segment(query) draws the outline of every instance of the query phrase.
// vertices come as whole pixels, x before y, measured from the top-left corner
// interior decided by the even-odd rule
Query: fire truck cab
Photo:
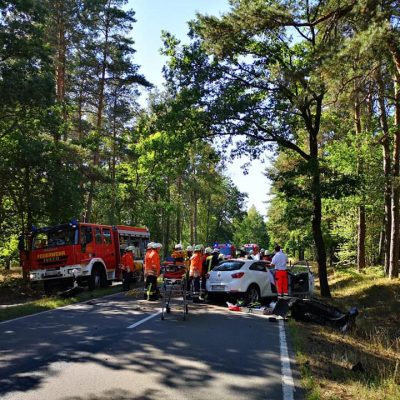
[[[69,222],[71,223],[37,229],[33,228],[28,237],[26,249],[21,252],[21,260],[25,274],[31,282],[43,282],[46,290],[52,285],[77,278],[79,284],[86,284],[92,290],[96,287],[105,287],[120,276],[120,266],[121,254],[127,245],[134,245],[136,249],[135,264],[139,276],[143,270],[143,257],[150,235],[147,228],[124,226],[112,226],[87,223]]]

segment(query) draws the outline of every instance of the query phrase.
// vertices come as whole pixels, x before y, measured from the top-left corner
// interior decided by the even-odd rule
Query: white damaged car
[[[231,259],[223,262],[210,271],[206,283],[206,289],[208,296],[208,300],[220,295],[226,295],[227,297],[242,298],[248,303],[256,302],[265,297],[272,297],[276,296],[276,288],[270,283],[274,283],[273,271],[266,261],[239,259]]]
[[[206,283],[206,289],[209,301],[218,296],[224,296],[228,298],[237,298],[244,299],[246,303],[250,303],[259,301],[263,298],[276,297],[277,293],[275,285],[274,269],[268,261],[241,259],[232,259],[223,262],[210,271]],[[311,298],[314,291],[314,277],[308,264],[306,261],[300,261],[288,266],[289,280],[289,295],[294,297]]]

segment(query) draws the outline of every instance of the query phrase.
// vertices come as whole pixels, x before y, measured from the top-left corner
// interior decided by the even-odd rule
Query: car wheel
[[[259,302],[260,298],[260,294],[259,289],[256,285],[252,284],[253,285],[250,285],[246,293],[246,300],[247,304],[253,303],[255,302]]]
[[[206,301],[211,303],[216,301],[217,300],[217,296],[215,294],[208,292],[206,296]]]

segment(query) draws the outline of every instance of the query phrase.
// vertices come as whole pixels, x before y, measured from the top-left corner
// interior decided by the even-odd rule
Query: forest
[[[380,265],[388,278],[398,278],[400,174],[400,1],[344,0],[313,1],[231,0],[229,11],[219,16],[198,14],[189,24],[189,44],[183,44],[169,32],[161,32],[168,61],[164,67],[165,88],[157,91],[135,63],[134,35],[135,11],[129,9],[126,0],[0,0],[0,263],[7,268],[18,259],[18,236],[34,226],[44,226],[66,222],[73,218],[90,222],[149,226],[152,237],[163,243],[166,254],[175,243],[258,242],[267,249],[278,243],[294,258],[307,258],[317,261],[322,296],[331,296],[326,273],[329,265],[353,266],[359,270],[371,265]],[[254,208],[245,209],[246,197],[224,173],[227,164],[244,153],[252,160],[271,154],[273,165],[264,172],[272,184],[273,199],[268,206],[266,222]],[[151,93],[146,108],[138,104],[139,94],[144,91]]]

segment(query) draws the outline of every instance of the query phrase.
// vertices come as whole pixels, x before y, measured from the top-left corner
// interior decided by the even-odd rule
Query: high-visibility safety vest
[[[211,255],[206,258],[207,272],[209,272],[212,268],[211,269],[213,256]]]
[[[189,273],[191,277],[197,277],[201,275],[202,269],[202,256],[201,252],[195,252],[193,256],[191,257],[190,272],[191,273]]]
[[[154,249],[147,254],[146,252],[145,261],[145,274],[148,275],[153,275],[158,276],[160,272],[160,258],[158,252]]]
[[[134,258],[132,252],[127,252],[123,254],[121,261],[122,265],[122,269],[126,270],[128,272],[134,272]]]

